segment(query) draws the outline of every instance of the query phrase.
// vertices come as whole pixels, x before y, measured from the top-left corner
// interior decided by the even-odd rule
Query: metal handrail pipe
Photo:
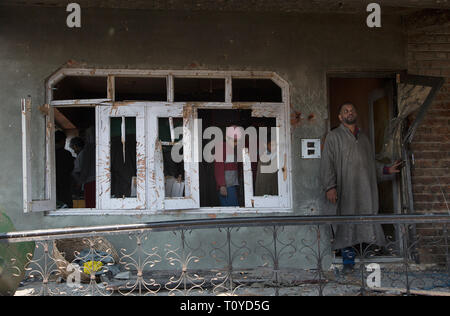
[[[76,227],[20,231],[0,233],[0,242],[17,242],[32,241],[51,240],[69,238],[82,238],[116,234],[135,233],[147,231],[164,231],[187,230],[233,227],[295,226],[312,225],[343,224],[408,224],[431,223],[450,223],[450,215],[444,214],[430,214],[424,215],[420,214],[416,215],[398,215],[332,216],[273,216],[251,217],[242,217],[206,219],[198,219],[152,222],[129,224]]]

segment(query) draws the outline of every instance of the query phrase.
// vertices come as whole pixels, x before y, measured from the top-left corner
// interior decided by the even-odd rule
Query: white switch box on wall
[[[316,159],[321,157],[320,143],[320,139],[303,139],[301,140],[302,152],[302,158],[309,159]]]

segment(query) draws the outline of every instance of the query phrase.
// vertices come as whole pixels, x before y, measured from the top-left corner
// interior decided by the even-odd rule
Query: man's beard
[[[356,123],[357,119],[357,117],[353,117],[352,119],[346,118],[344,120],[345,123],[349,125],[352,125]]]

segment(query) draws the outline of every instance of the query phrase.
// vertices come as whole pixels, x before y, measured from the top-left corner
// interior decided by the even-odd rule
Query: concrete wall
[[[318,214],[319,189],[318,184],[319,160],[301,160],[300,155],[300,138],[321,138],[327,129],[327,96],[326,73],[333,71],[349,71],[398,70],[406,68],[405,40],[400,16],[384,16],[381,29],[369,29],[365,23],[365,11],[360,15],[308,15],[253,13],[203,13],[87,9],[82,11],[82,28],[69,30],[65,23],[67,14],[64,9],[0,7],[0,92],[1,98],[0,137],[0,208],[9,215],[18,229],[26,229],[168,220],[198,217],[194,215],[146,216],[46,216],[39,214],[24,215],[22,211],[22,183],[20,98],[31,95],[35,107],[44,103],[44,80],[69,60],[76,61],[78,66],[109,68],[166,69],[258,70],[275,71],[291,84],[291,137],[293,193],[293,214]],[[43,178],[43,121],[36,118],[33,122],[34,139],[33,144],[34,160],[39,168],[33,172],[36,197],[42,192]],[[37,118],[39,114],[35,111],[33,115]]]

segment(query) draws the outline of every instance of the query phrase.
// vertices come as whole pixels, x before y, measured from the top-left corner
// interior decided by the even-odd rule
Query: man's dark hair
[[[85,144],[84,140],[80,137],[75,137],[71,139],[70,143],[70,147],[74,146],[75,145],[81,148],[83,148]]]
[[[64,132],[59,130],[55,132],[55,143],[59,143],[63,141],[65,142],[66,138],[66,136]]]
[[[354,105],[355,104],[349,101],[343,103],[339,106],[338,113],[339,114],[340,114],[342,110],[342,108],[346,105],[352,105],[356,110],[356,106]]]

